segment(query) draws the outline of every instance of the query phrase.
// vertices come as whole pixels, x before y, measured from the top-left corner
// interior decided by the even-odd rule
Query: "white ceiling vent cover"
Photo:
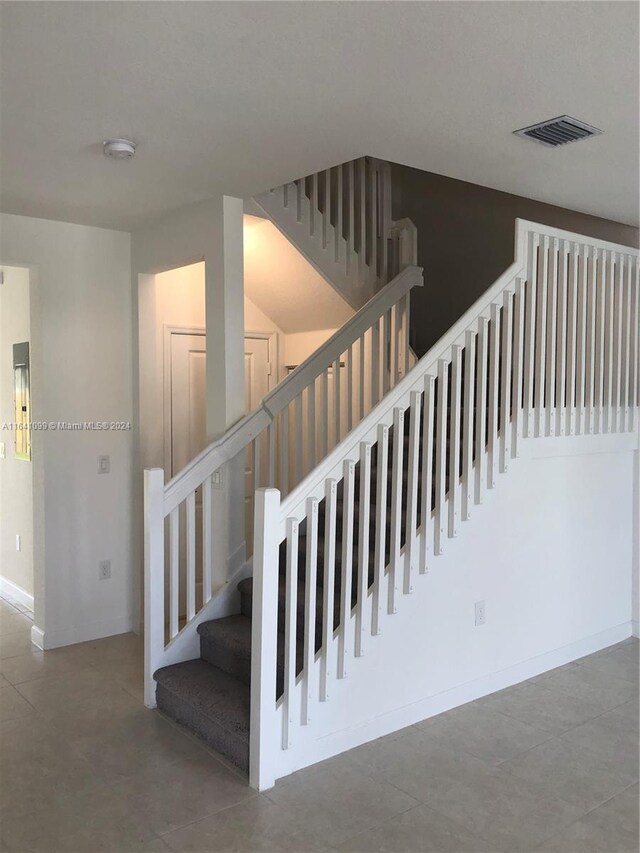
[[[554,147],[600,135],[603,131],[567,115],[563,115],[537,124],[514,131],[515,135],[529,138],[542,144]]]

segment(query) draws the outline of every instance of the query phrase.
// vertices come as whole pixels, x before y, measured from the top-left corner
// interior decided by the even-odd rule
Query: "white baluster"
[[[368,600],[370,515],[371,461],[372,444],[368,442],[362,442],[360,446],[360,471],[358,541],[358,568],[354,655],[359,658],[363,653],[363,644],[366,620],[366,609]]]
[[[191,492],[186,501],[186,617],[188,622],[195,616],[196,600],[195,602],[196,583],[195,570],[196,558],[195,554],[196,548],[195,513],[195,492]]]
[[[523,431],[523,389],[524,367],[524,324],[525,302],[525,283],[521,278],[517,278],[514,299],[514,308],[513,367],[511,396],[512,400],[512,445],[511,454],[514,458],[519,456],[519,446]]]
[[[404,411],[397,406],[394,410],[393,430],[394,428],[392,464],[391,503],[390,558],[388,580],[388,591],[387,612],[392,615],[397,610],[396,601],[398,590],[398,576],[400,568],[401,533],[402,511],[403,476],[404,426]]]
[[[315,694],[314,674],[316,622],[317,564],[318,540],[318,500],[311,497],[306,501],[306,520],[307,524],[306,537],[305,609],[305,626],[303,644],[303,678],[301,720],[302,725],[307,725],[310,720],[310,708]]]
[[[342,529],[341,580],[340,622],[338,637],[338,668],[337,673],[339,680],[347,676],[347,657],[349,653],[348,642],[348,634],[351,612],[351,598],[352,586],[354,526],[354,483],[355,465],[353,461],[345,460],[343,467],[343,506]]]
[[[569,255],[568,251],[569,247],[567,241],[560,241],[559,252],[557,305],[557,334],[555,393],[556,417],[554,422],[550,422],[557,435],[564,435],[565,431],[566,411],[566,401],[567,335],[568,285],[568,263]]]
[[[427,572],[433,551],[431,523],[433,482],[433,454],[434,432],[435,396],[435,377],[426,374],[424,382],[424,391],[425,399],[422,438],[421,507],[421,554],[420,569],[421,573]]]
[[[284,656],[284,690],[282,699],[283,709],[283,719],[282,749],[289,749],[292,744],[292,729],[294,722],[294,706],[296,675],[297,617],[298,561],[299,523],[294,517],[286,520],[286,564],[285,587],[285,625]]]
[[[170,512],[169,535],[170,567],[169,601],[170,609],[169,634],[171,640],[179,633],[179,550],[180,516],[180,508],[177,507]]]
[[[513,306],[514,294],[509,291],[504,293],[502,314],[501,372],[500,377],[501,383],[500,406],[500,471],[505,473],[508,469],[511,452],[511,387],[514,370],[512,354],[513,319]]]
[[[545,405],[545,435],[551,435],[555,434],[556,420],[556,368],[557,302],[559,242],[556,238],[550,244],[550,253],[547,289],[547,318],[546,341],[546,366],[545,370],[546,380]]]
[[[336,527],[337,481],[333,479],[327,479],[325,483],[325,513],[324,546],[323,597],[323,643],[321,653],[320,682],[320,701],[327,701],[329,697],[331,678],[334,672],[334,645],[333,641],[334,627],[334,599],[336,556]]]
[[[461,408],[462,346],[452,346],[451,375],[450,429],[449,442],[449,487],[448,510],[448,537],[456,537],[458,532],[459,504],[460,452]]]
[[[487,488],[495,488],[498,465],[499,444],[498,437],[499,409],[498,403],[499,387],[500,323],[500,306],[493,304],[491,310],[489,367],[488,436],[488,455]]]
[[[419,464],[420,438],[420,415],[422,400],[422,394],[418,391],[412,391],[410,397],[410,426],[408,456],[408,472],[407,505],[405,538],[404,594],[413,592],[413,581],[416,557],[415,551],[417,527]]]
[[[382,616],[382,586],[386,564],[386,534],[388,459],[388,427],[384,424],[380,424],[377,429],[377,435],[376,466],[377,470],[376,485],[375,547],[374,558],[374,578],[372,596],[372,620],[371,631],[373,635],[379,634]]]
[[[485,485],[486,453],[487,395],[488,345],[489,331],[487,318],[481,317],[478,322],[478,338],[477,373],[476,438],[475,443],[476,449],[475,468],[476,472],[475,489],[475,504],[481,504],[483,500],[483,493]]]
[[[539,238],[537,234],[529,234],[526,293],[526,318],[524,352],[524,407],[523,416],[524,436],[534,436],[534,398],[535,376],[535,346],[536,324],[537,285],[539,245]]]
[[[545,236],[542,240],[539,251],[537,293],[536,332],[536,358],[534,383],[535,387],[535,436],[544,436],[545,392],[546,338],[547,308],[548,259],[549,251],[549,238]]]
[[[470,519],[473,500],[473,456],[475,392],[476,332],[470,329],[465,335],[464,393],[463,424],[462,474],[461,495],[461,519],[464,521]]]
[[[596,317],[597,295],[597,249],[593,248],[588,259],[588,296],[586,342],[585,346],[586,358],[586,381],[585,404],[586,411],[585,428],[585,433],[594,433],[595,425],[595,415],[596,405],[595,401],[596,373],[596,361],[595,357],[596,347]]]
[[[203,484],[203,491],[202,498],[203,502],[202,511],[203,537],[202,539],[203,557],[203,606],[211,599],[212,593],[212,567],[213,559],[212,518],[212,492],[211,477],[207,477]]]
[[[577,249],[576,244],[570,244],[568,259],[567,325],[567,370],[566,393],[567,423],[564,431],[573,436],[576,430],[576,404],[577,358],[578,348],[577,344],[578,328],[578,277],[579,269]]]
[[[436,489],[434,530],[434,555],[440,555],[444,552],[443,543],[445,535],[446,466],[448,386],[449,363],[444,359],[439,359],[438,364],[438,381],[436,417],[437,421],[436,444],[436,469],[435,473]]]

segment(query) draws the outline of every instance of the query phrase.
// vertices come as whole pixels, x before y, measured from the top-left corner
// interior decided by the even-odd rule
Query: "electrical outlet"
[[[104,560],[99,563],[99,580],[106,580],[111,578],[111,565],[110,560]]]
[[[6,457],[6,446],[5,442],[0,442],[0,459],[5,459]]]
[[[486,620],[485,604],[484,600],[475,603],[475,626],[479,626],[485,624]]]
[[[110,457],[107,455],[103,455],[98,457],[98,474],[110,474]]]
[[[222,469],[219,469],[213,472],[212,479],[212,487],[218,490],[222,490],[223,488]]]

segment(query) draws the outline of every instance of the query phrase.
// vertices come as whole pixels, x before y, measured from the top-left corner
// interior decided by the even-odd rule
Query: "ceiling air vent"
[[[588,138],[604,132],[572,117],[565,115],[514,131],[515,135],[527,137],[542,144],[555,147]]]

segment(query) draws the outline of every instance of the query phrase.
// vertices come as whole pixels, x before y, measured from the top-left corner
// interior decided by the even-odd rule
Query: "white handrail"
[[[177,475],[165,485],[164,512],[166,516],[220,467],[234,458],[242,449],[250,444],[292,401],[333,363],[350,345],[356,341],[383,315],[415,286],[423,286],[422,268],[408,266],[392,282],[376,294],[343,326],[303,362],[284,380],[262,400],[261,405],[238,422],[197,456]]]

